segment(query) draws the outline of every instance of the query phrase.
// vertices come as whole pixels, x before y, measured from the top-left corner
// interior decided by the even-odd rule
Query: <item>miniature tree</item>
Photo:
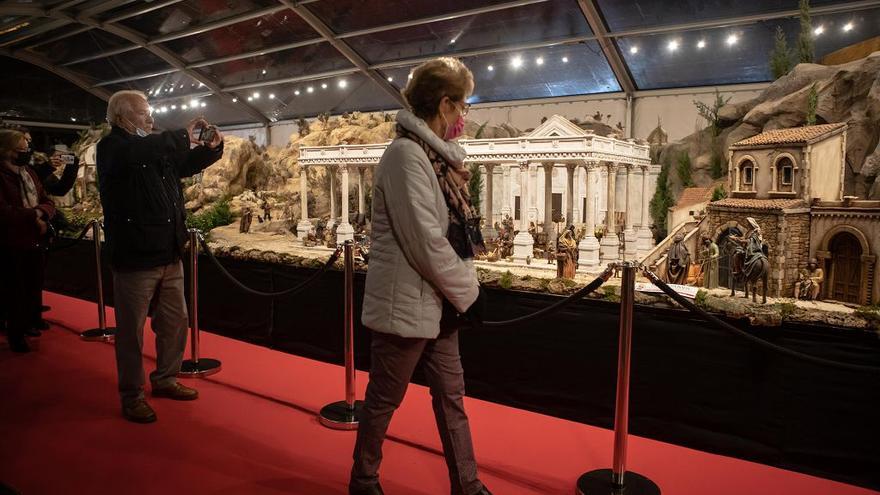
[[[654,195],[650,203],[650,213],[659,234],[661,238],[666,236],[666,226],[668,211],[674,204],[674,198],[672,197],[668,182],[669,169],[671,165],[668,153],[666,158],[661,165],[661,169],[657,179],[657,184]]]
[[[713,191],[711,201],[717,201],[723,199],[727,197],[727,193],[725,188],[723,184],[719,184]]]
[[[481,194],[483,187],[483,183],[484,183],[481,170],[480,165],[475,163],[470,166],[470,178],[468,182],[468,191],[470,195],[472,205],[476,211],[480,211],[481,203]]]
[[[715,98],[711,106],[696,100],[694,102],[700,116],[706,120],[710,127],[710,131],[711,141],[710,145],[711,151],[710,172],[713,179],[719,179],[723,174],[723,168],[724,160],[718,146],[718,137],[721,132],[721,128],[719,114],[721,108],[729,102],[730,97],[724,98],[716,87],[715,94]]]
[[[692,166],[690,157],[688,151],[683,151],[679,156],[677,170],[678,176],[683,187],[692,187],[695,185],[692,178]]]
[[[800,0],[799,6],[800,12],[800,31],[798,39],[798,59],[800,63],[813,63],[814,59],[814,51],[813,32],[811,22],[809,0]]]
[[[770,67],[774,80],[786,75],[792,69],[792,52],[788,47],[785,34],[781,26],[777,26],[776,30],[774,48],[770,55]]]
[[[816,125],[816,112],[818,104],[818,93],[816,83],[813,83],[810,88],[808,99],[808,105],[806,115],[806,125]]]

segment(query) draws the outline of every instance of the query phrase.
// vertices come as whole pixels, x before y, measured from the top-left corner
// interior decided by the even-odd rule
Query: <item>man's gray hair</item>
[[[122,115],[133,110],[132,102],[135,97],[140,98],[147,102],[147,98],[144,92],[135,90],[123,90],[115,93],[109,99],[107,108],[106,117],[107,121],[113,125],[119,125],[118,118]]]

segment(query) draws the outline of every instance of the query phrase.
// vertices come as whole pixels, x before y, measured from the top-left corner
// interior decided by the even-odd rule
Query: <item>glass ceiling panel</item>
[[[271,14],[196,35],[167,42],[164,44],[189,63],[193,63],[245,52],[249,52],[283,44],[312,39],[320,37],[303,19],[289,9]]]
[[[506,45],[564,38],[591,34],[590,29],[576,2],[572,0],[551,0],[547,2],[428,24],[375,33],[346,39],[349,44],[365,58],[372,63],[442,54],[453,55],[458,52],[479,49],[500,47]]]
[[[117,84],[105,86],[106,90],[112,92],[129,89],[142,91],[147,95],[150,100],[159,99],[173,99],[178,98],[183,99],[187,98],[192,94],[203,94],[210,91],[208,88],[203,86],[198,82],[181,72],[175,72],[169,74]]]
[[[417,0],[323,0],[313,3],[304,6],[314,13],[330,27],[337,34],[445,14],[503,3],[510,0],[451,0],[439,1]]]
[[[317,44],[245,59],[204,67],[199,70],[216,78],[224,86],[236,85],[241,83],[301,76],[352,67],[351,63],[326,41]]]
[[[501,54],[461,58],[475,76],[475,92],[468,102],[477,103],[592,94],[620,91],[620,87],[597,42],[590,41],[581,44],[565,45]],[[392,84],[399,88],[405,86],[411,67],[383,71],[384,77],[391,77]]]
[[[149,37],[167,34],[191,28],[267,7],[280,5],[277,1],[271,0],[184,0],[184,1],[121,21],[121,23]]]
[[[371,80],[359,73],[297,84],[284,84],[236,92],[241,101],[246,101],[272,118],[279,120],[303,117],[310,118],[326,112],[333,114],[355,111],[374,111],[401,108],[396,100]]]
[[[597,0],[598,6],[611,32],[648,27],[679,24],[730,17],[735,17],[798,9],[798,0],[678,0],[674,1],[664,0]],[[811,7],[840,3],[840,0],[810,0]]]
[[[776,26],[782,26],[787,36],[789,47],[795,47],[799,26],[798,19],[777,19],[748,25],[672,34],[618,38],[617,44],[639,89],[654,89],[711,85],[762,82],[771,80],[768,58],[773,48]],[[815,29],[822,25],[823,32],[815,38],[816,60],[833,51],[880,34],[880,8],[875,10],[828,15],[815,16],[812,23]],[[852,28],[843,30],[850,22]]]
[[[131,42],[97,29],[92,29],[83,33],[59,40],[55,42],[37,47],[33,50],[54,63],[59,64],[95,54],[104,51],[133,45]]]
[[[7,24],[3,24],[4,28],[0,32],[0,47],[15,44],[19,46],[28,45],[57,35],[63,32],[82,27],[77,24],[62,25],[49,31],[48,31],[24,38],[21,42],[12,41],[27,36],[30,30],[43,27],[50,24],[55,25],[59,24],[58,19],[42,18],[29,18],[21,17],[19,22],[12,21]]]
[[[106,111],[106,103],[71,83],[45,70],[15,59],[0,56],[0,63],[4,69],[16,77],[0,77],[0,117],[15,117],[24,119],[53,122],[76,123],[102,122]]]
[[[157,56],[145,49],[138,49],[133,51],[122,54],[86,62],[72,66],[69,68],[87,79],[97,83],[141,74],[157,72],[170,69],[170,66]]]

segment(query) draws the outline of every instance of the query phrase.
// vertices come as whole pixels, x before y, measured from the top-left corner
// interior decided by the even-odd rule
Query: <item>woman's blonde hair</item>
[[[11,152],[16,151],[20,142],[24,137],[23,133],[17,130],[9,129],[0,129],[0,160],[7,160]]]
[[[460,60],[450,57],[441,57],[421,64],[413,70],[407,85],[402,93],[414,114],[423,119],[434,117],[437,113],[440,102],[445,95],[454,101],[462,101],[473,91],[474,83],[473,74]]]

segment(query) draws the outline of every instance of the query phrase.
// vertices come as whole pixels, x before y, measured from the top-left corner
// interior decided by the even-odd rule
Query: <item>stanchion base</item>
[[[177,375],[180,377],[199,378],[208,376],[216,373],[221,370],[221,363],[219,360],[206,358],[202,358],[197,361],[191,360],[184,360],[182,363],[181,368]]]
[[[110,341],[114,340],[116,332],[116,327],[108,327],[103,329],[99,328],[87,330],[80,333],[81,339],[87,341]]]
[[[355,401],[354,409],[349,408],[348,402],[340,401],[326,405],[322,408],[318,417],[320,423],[324,426],[332,429],[341,430],[353,430],[357,429],[360,415],[363,405],[363,401]]]
[[[627,471],[624,476],[625,486],[621,487],[613,485],[612,480],[612,469],[601,469],[592,471],[581,475],[577,483],[577,491],[578,495],[660,495],[660,489],[654,482],[647,478],[631,471]]]

